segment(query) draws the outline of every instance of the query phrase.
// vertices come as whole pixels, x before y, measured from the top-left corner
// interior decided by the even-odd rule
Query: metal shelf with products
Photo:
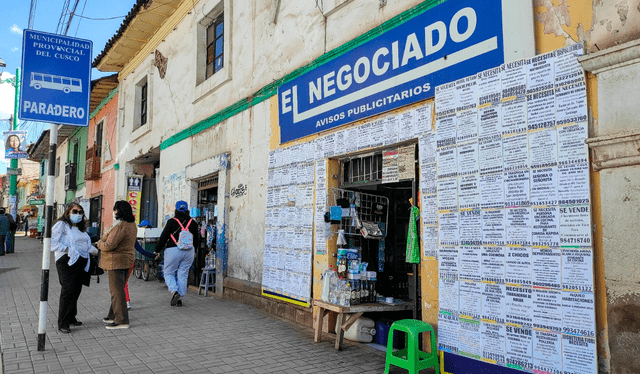
[[[330,216],[332,223],[337,221],[337,215],[341,217],[339,225],[332,225],[332,231],[344,230],[344,234],[350,236],[358,236],[367,239],[375,239],[382,240],[386,235],[386,229],[388,221],[388,215],[389,199],[386,197],[349,190],[336,188],[330,188],[328,192],[328,202],[330,206]]]

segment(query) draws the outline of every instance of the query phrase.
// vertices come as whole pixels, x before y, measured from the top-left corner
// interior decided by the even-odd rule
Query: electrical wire
[[[37,0],[31,0],[29,16],[29,19],[27,29],[32,29],[35,19],[35,13],[37,5]]]
[[[78,24],[74,36],[78,36],[77,35],[79,28],[81,22],[83,17],[82,17],[84,13],[86,7],[87,1],[88,0],[85,0],[83,6],[82,10],[81,15],[77,16],[81,19],[78,22]]]

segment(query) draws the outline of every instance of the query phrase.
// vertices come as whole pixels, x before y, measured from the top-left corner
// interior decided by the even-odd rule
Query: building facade
[[[632,94],[637,75],[638,1],[517,1],[489,1],[481,7],[467,0],[417,1],[340,0],[315,3],[282,0],[266,3],[224,0],[150,2],[139,0],[94,64],[99,70],[118,72],[117,109],[104,109],[117,121],[112,162],[101,170],[113,174],[114,200],[127,199],[133,191],[138,214],[160,227],[172,214],[176,200],[187,200],[202,227],[216,226],[210,242],[221,260],[224,284],[215,291],[248,302],[300,323],[311,325],[311,300],[320,298],[322,273],[336,264],[336,225],[325,225],[324,214],[331,207],[369,202],[380,204],[387,214],[372,221],[385,223],[387,239],[375,247],[355,231],[348,244],[360,248],[380,277],[377,284],[386,295],[413,300],[413,316],[439,327],[441,340],[454,335],[467,344],[448,351],[467,353],[462,367],[475,359],[498,371],[532,370],[625,373],[640,370],[640,360],[632,353],[639,337],[634,325],[637,303],[636,272],[627,259],[635,257],[635,222],[621,217],[638,215],[638,174],[636,97]],[[530,153],[568,136],[571,125],[587,138],[591,161],[580,172],[587,170],[588,198],[577,210],[587,209],[588,215],[569,216],[569,204],[523,201],[500,208],[458,204],[464,196],[456,186],[482,183],[482,172],[458,169],[453,177],[422,170],[443,170],[448,145],[457,156],[473,154],[474,134],[461,139],[461,121],[496,106],[504,115],[505,107],[518,108],[519,89],[527,90],[529,106],[551,100],[554,115],[566,87],[557,73],[572,64],[560,65],[561,55],[574,53],[586,74],[574,82],[586,115],[577,120],[562,119],[551,128],[517,130],[500,138],[500,155],[519,140]],[[457,267],[494,247],[481,239],[475,253],[457,242],[443,240],[443,231],[460,238],[486,223],[485,216],[499,221],[522,205],[535,222],[549,212],[556,227],[579,221],[581,235],[589,240],[589,246],[534,245],[530,238],[525,250],[555,264],[547,274],[560,280],[580,271],[588,291],[563,283],[544,291],[523,282],[496,282],[534,294],[539,305],[546,294],[553,310],[565,316],[559,331],[515,322],[496,328],[503,354],[485,358],[478,342],[490,336],[470,328],[494,326],[480,313],[463,313],[463,304],[482,303],[482,281],[466,283],[440,276],[445,251],[454,246]],[[457,107],[454,87],[472,83],[474,75],[496,69],[511,71],[538,64],[525,72],[531,78],[551,65],[552,89],[529,78],[523,86],[501,79],[502,85],[514,84],[514,91],[501,91],[500,101],[475,102],[476,114],[467,107]],[[425,212],[437,206],[432,218],[421,216],[420,259],[415,267],[404,262],[411,203]],[[513,172],[525,173],[527,196],[532,199],[535,174],[548,167],[554,181],[562,176],[558,163],[573,161],[558,144],[555,162],[514,166]],[[445,316],[443,288],[455,284],[457,310],[455,334]],[[586,300],[584,317],[594,329],[573,334],[579,300]],[[448,180],[455,184],[453,206],[441,205]],[[525,118],[531,124],[550,111],[541,104]],[[453,143],[444,145],[446,127],[454,130]],[[490,143],[475,133],[476,151]],[[446,112],[446,92],[452,93],[453,112]],[[582,265],[565,265],[573,258],[588,258]],[[518,358],[518,343],[530,352]],[[503,176],[518,187],[517,175]],[[518,252],[505,245],[503,256]],[[507,200],[507,188],[495,190]]]

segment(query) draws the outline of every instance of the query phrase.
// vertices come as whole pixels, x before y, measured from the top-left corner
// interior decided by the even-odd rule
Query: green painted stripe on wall
[[[312,70],[321,65],[341,56],[359,46],[438,5],[448,0],[426,0],[413,8],[406,11],[387,21],[381,25],[338,47],[324,54],[309,64],[297,69],[280,79],[262,88],[252,95],[237,102],[206,119],[199,122],[173,135],[161,143],[161,150],[166,149],[175,144],[214,126],[223,121],[243,111],[268,99],[277,93],[278,88],[282,85]]]

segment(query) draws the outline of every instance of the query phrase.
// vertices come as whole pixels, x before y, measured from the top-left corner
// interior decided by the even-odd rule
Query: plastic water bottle
[[[344,280],[340,280],[339,282],[340,290],[340,294],[339,305],[343,306],[344,307],[349,307],[350,305],[351,291],[351,286],[349,282]]]
[[[321,299],[322,301],[329,302],[330,287],[331,283],[331,279],[333,275],[333,270],[330,264],[328,271],[327,269],[323,275],[322,282]]]
[[[339,293],[340,291],[338,287],[339,283],[339,279],[337,273],[337,269],[333,269],[333,271],[330,278],[329,301],[330,303],[335,304],[339,304]]]

